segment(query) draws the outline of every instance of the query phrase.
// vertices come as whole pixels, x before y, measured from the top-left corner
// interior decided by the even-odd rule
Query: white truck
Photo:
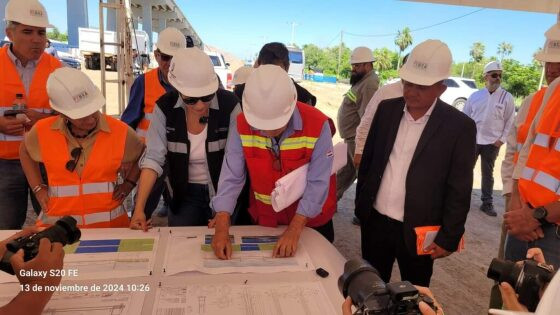
[[[215,73],[217,74],[224,88],[231,90],[232,73],[229,68],[229,64],[225,62],[224,56],[220,53],[215,51],[205,50],[205,52],[210,58],[214,66]]]
[[[100,70],[100,38],[99,29],[87,28],[79,28],[79,53],[83,56],[86,69]],[[135,36],[132,41],[132,48],[137,50],[139,54],[148,54],[148,34],[141,30],[134,30]],[[111,71],[116,71],[117,67],[117,47],[113,45],[105,45],[105,64],[109,66]],[[117,40],[117,36],[116,32],[110,31],[104,31],[104,39],[105,43],[115,43]]]

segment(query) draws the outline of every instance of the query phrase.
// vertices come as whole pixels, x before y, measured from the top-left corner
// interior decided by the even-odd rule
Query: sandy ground
[[[502,183],[499,171],[504,152],[503,147],[496,162],[495,173],[494,201],[498,217],[489,217],[479,210],[480,202],[480,163],[476,165],[471,207],[467,222],[465,235],[466,247],[464,251],[436,261],[433,274],[431,288],[439,302],[443,305],[446,314],[486,314],[490,289],[492,282],[486,278],[486,272],[491,259],[497,255],[500,228],[504,209],[504,204],[501,194]],[[355,183],[345,194],[338,205],[338,211],[334,217],[336,239],[334,244],[344,257],[349,259],[360,257],[359,227],[351,224],[354,207]],[[304,82],[301,84],[317,97],[318,101],[317,107],[330,117],[336,120],[336,114],[344,93],[348,90],[349,86],[345,84],[328,84],[309,82]],[[107,113],[113,115],[118,114],[116,84],[109,83],[107,89]],[[97,85],[100,81],[100,71],[84,70]],[[26,224],[32,224],[36,218],[34,212],[29,210]],[[155,225],[166,225],[166,219],[154,216]],[[392,281],[399,281],[398,268],[395,263]],[[116,78],[116,72],[107,72],[108,78]],[[337,133],[333,139],[335,143],[341,140]]]

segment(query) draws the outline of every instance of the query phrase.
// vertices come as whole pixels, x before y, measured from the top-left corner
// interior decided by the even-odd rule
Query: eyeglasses
[[[78,148],[74,148],[71,152],[71,155],[72,159],[67,162],[65,166],[65,167],[69,172],[73,172],[77,166],[78,161],[82,153],[82,147],[76,147]]]
[[[491,77],[495,79],[497,78],[501,78],[502,76],[502,74],[498,73],[494,73],[490,75]]]
[[[270,147],[267,147],[268,151],[272,154],[273,158],[273,161],[272,166],[275,171],[282,172],[282,163],[280,157],[280,151],[278,147],[278,151],[277,151]]]
[[[159,57],[162,61],[167,62],[171,60],[173,56],[164,54],[159,51],[154,52],[158,55],[159,55]]]
[[[211,95],[208,95],[200,97],[182,97],[183,100],[185,104],[190,105],[195,105],[199,100],[205,103],[209,102],[214,98],[214,94],[209,94]]]

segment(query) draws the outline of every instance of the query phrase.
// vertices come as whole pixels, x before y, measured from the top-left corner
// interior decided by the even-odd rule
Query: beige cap
[[[194,47],[190,48],[181,48],[175,52],[169,67],[168,79],[172,86],[176,88],[181,94],[191,97],[200,97],[212,94],[217,91],[219,84],[211,59],[208,55],[198,48]]]
[[[52,109],[72,119],[79,119],[92,114],[99,110],[105,104],[105,100],[99,89],[94,84],[85,73],[79,70],[68,67],[63,67],[57,69],[49,75],[46,87]]]
[[[367,47],[365,47],[361,46],[354,49],[351,55],[350,62],[352,64],[371,62],[375,61],[374,60],[373,54],[371,50]]]
[[[249,76],[253,71],[256,68],[249,66],[242,66],[235,71],[233,77],[231,84],[234,85],[244,84]]]
[[[501,63],[498,61],[491,61],[485,65],[483,72],[483,74],[487,74],[488,72],[495,71],[502,71],[503,69]]]
[[[544,62],[560,62],[560,24],[556,24],[549,28],[545,34],[546,38],[545,42],[544,47],[540,52],[535,55],[535,59]]]
[[[451,52],[446,44],[438,40],[426,40],[415,47],[410,53],[406,63],[399,69],[399,76],[404,80],[419,85],[430,86],[449,77],[451,72],[452,58]]]
[[[181,48],[186,48],[186,39],[184,35],[176,28],[172,27],[168,27],[160,32],[158,35],[158,40],[155,46],[164,54],[172,56]]]
[[[39,1],[35,0],[10,0],[7,4],[5,8],[5,20],[15,22],[26,25],[30,26],[47,28],[48,27],[53,27],[49,24],[47,12],[44,7]]]
[[[292,115],[296,105],[297,99],[297,94],[295,86],[293,82],[284,69],[275,65],[261,65],[253,71],[246,82],[242,98],[243,107],[243,111],[248,123],[254,128],[262,130],[275,130],[284,127],[288,122]]]

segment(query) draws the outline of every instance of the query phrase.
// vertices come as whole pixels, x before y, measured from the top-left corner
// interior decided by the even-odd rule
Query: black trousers
[[[321,226],[315,227],[312,228],[316,230],[316,231],[323,235],[329,242],[333,243],[334,241],[334,228],[332,219],[325,224]]]
[[[409,253],[404,241],[403,226],[402,222],[395,220],[381,214],[372,208],[372,214],[366,222],[361,222],[361,237],[362,257],[370,263],[379,273],[383,281],[387,283],[390,281],[394,261],[397,260],[400,271],[402,281],[409,281],[413,284],[428,287],[433,271],[433,261],[429,255],[417,256],[419,255]]]
[[[482,194],[481,199],[483,203],[491,204],[493,203],[493,199],[492,195],[494,182],[493,173],[495,161],[499,152],[499,148],[492,144],[484,145],[477,145],[476,155],[481,157],[481,169],[482,177],[481,190]]]

